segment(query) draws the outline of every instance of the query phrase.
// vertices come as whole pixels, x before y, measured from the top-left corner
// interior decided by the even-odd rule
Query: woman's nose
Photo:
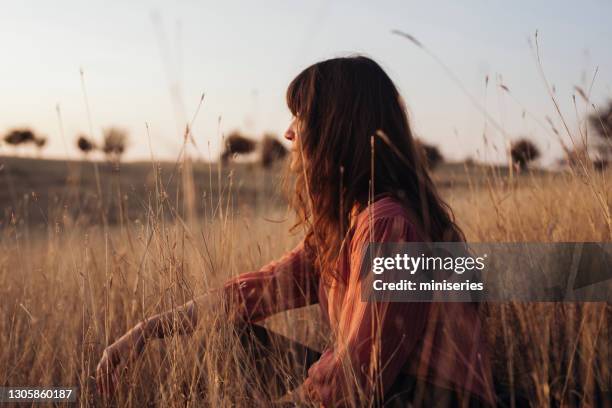
[[[295,131],[291,128],[288,128],[290,129],[287,129],[284,135],[285,138],[290,141],[294,141],[296,137]]]

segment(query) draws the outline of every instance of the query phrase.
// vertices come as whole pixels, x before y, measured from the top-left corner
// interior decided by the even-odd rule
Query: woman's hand
[[[113,394],[120,376],[120,371],[136,360],[142,354],[145,343],[145,338],[143,325],[139,324],[133,328],[111,345],[105,349],[96,370],[96,380],[98,391],[105,398],[110,398]]]
[[[316,393],[314,390],[310,379],[306,377],[306,379],[300,386],[295,389],[290,391],[280,398],[274,402],[274,406],[283,407],[309,405],[307,406],[319,405]]]
[[[106,348],[96,370],[96,381],[98,389],[104,398],[110,398],[114,392],[122,370],[135,361],[142,353],[147,339],[160,339],[177,334],[182,335],[192,334],[198,322],[198,308],[205,310],[204,315],[220,316],[216,310],[221,311],[223,303],[219,292],[209,292],[181,306],[147,319],[133,328],[111,345]]]

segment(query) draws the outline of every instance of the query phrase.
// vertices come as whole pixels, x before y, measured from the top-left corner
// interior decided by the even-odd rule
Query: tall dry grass
[[[511,303],[507,304],[489,304],[483,311],[489,346],[493,351],[495,380],[498,386],[504,389],[504,399],[511,405],[527,401],[533,406],[601,406],[604,402],[611,405],[612,373],[612,306],[608,303]],[[470,194],[453,197],[451,201],[469,241],[488,242],[611,242],[612,236],[610,212],[612,208],[612,187],[609,174],[574,172],[536,177],[528,175],[526,180],[506,182],[503,178],[492,176],[485,187],[472,189]]]
[[[114,226],[84,226],[60,222],[49,226],[44,234],[35,234],[22,224],[14,223],[3,229],[0,244],[0,385],[77,385],[81,406],[100,406],[93,379],[95,367],[104,347],[145,317],[184,303],[197,294],[220,285],[228,276],[255,269],[289,249],[300,238],[287,232],[291,224],[286,213],[276,208],[264,217],[251,215],[248,208],[231,210],[229,196],[210,203],[206,197],[198,204],[193,191],[182,191],[175,203],[164,197],[162,181],[158,182],[158,198],[151,203],[145,221],[124,221]],[[564,405],[596,406],[603,390],[610,390],[610,361],[611,308],[609,304],[516,304],[491,305],[483,310],[488,341],[494,356],[495,380],[501,396],[511,405],[529,401],[533,406]],[[470,241],[539,241],[611,241],[610,216],[612,192],[606,175],[592,173],[588,178],[576,174],[526,175],[513,179],[493,173],[483,181],[469,180],[467,187],[444,191]],[[209,315],[193,337],[170,339],[149,344],[143,357],[126,375],[115,402],[122,406],[238,406],[269,405],[266,394],[270,384],[260,384],[258,372],[246,365],[238,341],[226,323]],[[280,314],[267,323],[271,328],[320,347],[327,337],[316,307]],[[208,205],[204,218],[193,217],[193,205]],[[189,174],[182,174],[184,189],[194,189]],[[161,216],[163,207],[172,216]],[[188,165],[177,171],[188,171]]]

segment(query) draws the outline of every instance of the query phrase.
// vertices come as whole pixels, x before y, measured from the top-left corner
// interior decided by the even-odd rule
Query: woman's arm
[[[251,323],[258,321],[280,312],[313,304],[318,302],[319,275],[311,259],[306,253],[303,242],[279,260],[271,262],[256,272],[250,272],[239,275],[224,284],[223,292],[227,310],[234,318],[238,318]]]
[[[191,334],[198,325],[198,314],[215,314],[215,309],[224,310],[218,306],[222,304],[220,291],[212,291],[193,300],[181,306],[160,314],[150,317],[139,323],[112,344],[105,349],[96,370],[96,381],[99,392],[106,398],[111,397],[118,382],[120,369],[134,362],[142,353],[147,342],[152,339],[162,338],[176,334]]]
[[[318,277],[307,258],[302,243],[279,260],[269,263],[258,271],[245,273],[227,281],[222,288],[211,291],[183,305],[150,317],[139,323],[111,345],[106,348],[96,370],[96,377],[99,391],[107,397],[111,395],[117,380],[117,372],[119,368],[134,361],[142,352],[147,341],[175,335],[190,335],[206,317],[223,320],[230,323],[239,320],[254,322],[281,311],[317,302]]]
[[[224,301],[222,290],[213,290],[171,310],[152,316],[139,323],[135,328],[141,332],[145,341],[152,339],[159,339],[172,336],[176,334],[181,335],[190,335],[196,328],[200,322],[200,316],[214,316],[218,318],[222,318],[227,321],[232,321],[236,318],[229,315],[229,308],[223,307]]]

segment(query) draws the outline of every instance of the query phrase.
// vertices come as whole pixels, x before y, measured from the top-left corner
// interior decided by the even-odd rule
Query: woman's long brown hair
[[[412,211],[429,241],[464,241],[464,235],[455,223],[451,209],[439,196],[426,168],[425,160],[415,143],[409,124],[405,105],[394,83],[376,62],[363,56],[328,59],[308,67],[293,80],[287,89],[287,103],[298,124],[298,153],[301,157],[300,168],[296,175],[292,203],[298,215],[298,225],[304,225],[307,230],[305,241],[306,248],[318,261],[322,276],[327,282],[335,276],[335,265],[343,239],[348,229],[353,208],[365,209],[373,196],[383,194],[392,195]]]

